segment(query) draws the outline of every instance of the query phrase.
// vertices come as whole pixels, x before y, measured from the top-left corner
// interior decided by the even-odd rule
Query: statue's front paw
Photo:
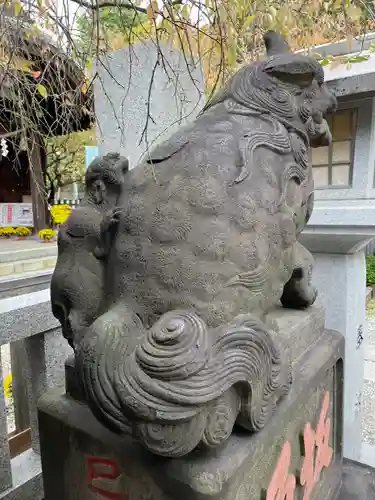
[[[301,307],[304,308],[308,307],[314,304],[318,294],[318,290],[314,287],[313,286],[308,286],[300,295],[300,299],[302,304],[303,303]]]
[[[310,282],[311,280],[308,272],[305,272],[300,268],[294,271],[292,277],[285,285],[281,299],[282,307],[296,309],[304,309],[312,305],[315,301],[317,297],[318,291]]]

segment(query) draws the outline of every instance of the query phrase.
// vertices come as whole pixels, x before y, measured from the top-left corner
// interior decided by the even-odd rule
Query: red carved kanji
[[[328,467],[331,463],[333,455],[333,450],[329,445],[329,441],[331,426],[331,419],[327,417],[329,405],[329,392],[325,392],[323,403],[318,423],[315,432],[309,423],[306,424],[303,435],[304,443],[304,458],[300,476],[300,483],[304,488],[304,493],[303,500],[309,500],[313,490],[320,478],[321,471],[324,467]]]
[[[128,496],[127,493],[115,491],[119,486],[118,481],[121,475],[117,464],[114,460],[103,458],[87,457],[87,463],[88,467],[87,472],[87,482],[90,489],[97,494],[105,498],[112,500],[128,500]]]
[[[291,459],[291,444],[287,441],[284,445],[271,480],[267,490],[266,500],[294,500],[294,494],[296,486],[296,479],[293,474],[289,474],[289,470]]]

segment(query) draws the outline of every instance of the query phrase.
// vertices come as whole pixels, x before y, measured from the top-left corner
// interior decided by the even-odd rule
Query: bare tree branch
[[[107,7],[114,7],[131,10],[146,14],[147,12],[147,8],[141,7],[134,4],[125,0],[102,0],[94,1],[90,2],[85,0],[70,0],[82,7],[92,10],[96,10]],[[184,5],[184,0],[174,0],[167,3],[173,6],[180,5]]]

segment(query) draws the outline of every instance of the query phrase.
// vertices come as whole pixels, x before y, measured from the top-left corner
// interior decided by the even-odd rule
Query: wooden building
[[[52,136],[66,134],[91,127],[93,118],[91,92],[84,89],[84,73],[77,63],[54,44],[51,38],[37,30],[29,17],[23,14],[17,15],[2,8],[0,15],[0,29],[3,34],[0,44],[0,225],[32,225],[36,231],[46,226],[48,192],[45,188],[45,176],[47,161],[45,149],[45,138]],[[32,214],[32,223],[27,224],[27,219]]]

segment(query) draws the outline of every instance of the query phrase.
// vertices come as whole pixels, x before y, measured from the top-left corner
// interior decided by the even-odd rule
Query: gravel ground
[[[364,442],[368,444],[375,445],[375,300],[373,300],[368,304],[367,313],[368,336],[365,345],[365,363],[364,372],[365,380],[363,394],[363,399],[362,403],[363,407],[362,428],[362,437]]]

